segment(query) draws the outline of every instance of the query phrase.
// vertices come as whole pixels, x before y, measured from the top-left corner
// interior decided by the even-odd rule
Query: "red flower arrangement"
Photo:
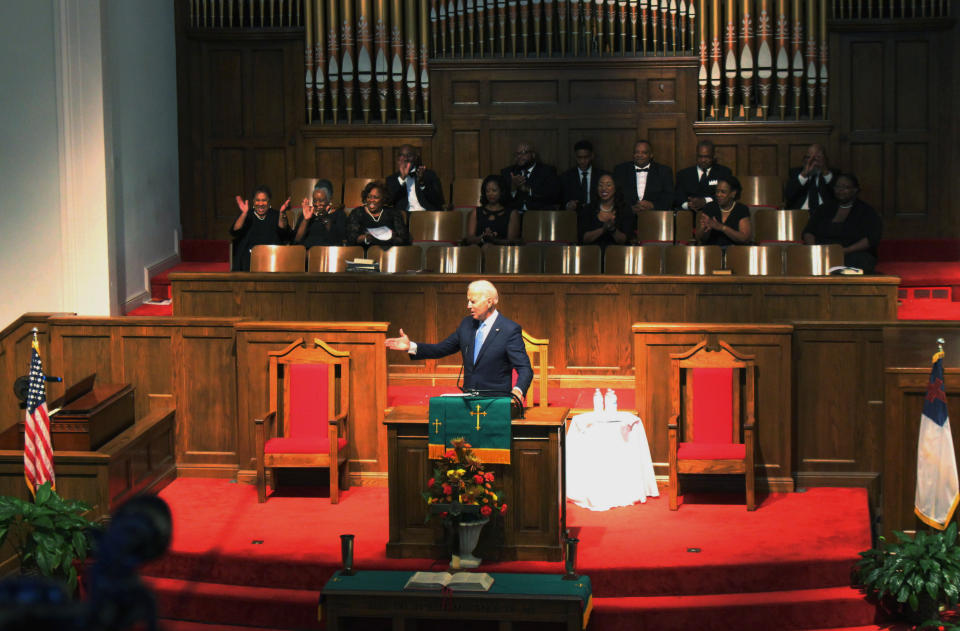
[[[432,510],[446,517],[450,514],[475,513],[488,517],[495,513],[505,514],[508,506],[503,500],[502,494],[494,489],[495,475],[492,471],[485,471],[479,457],[474,454],[471,445],[462,438],[458,438],[451,441],[452,448],[446,450],[443,458],[433,461],[434,468],[433,475],[427,481],[427,490],[422,494],[428,506],[443,510]]]

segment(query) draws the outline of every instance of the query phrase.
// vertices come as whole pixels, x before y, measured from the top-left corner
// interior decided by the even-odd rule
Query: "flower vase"
[[[478,542],[481,531],[484,525],[488,523],[489,518],[485,518],[475,521],[459,522],[459,555],[454,554],[450,565],[454,569],[469,569],[478,567],[483,559],[474,556],[473,552]]]

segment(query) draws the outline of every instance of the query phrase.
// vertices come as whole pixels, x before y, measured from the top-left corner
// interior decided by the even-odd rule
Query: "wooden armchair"
[[[710,344],[704,341],[687,351],[671,354],[671,396],[673,412],[668,425],[669,457],[669,506],[671,510],[678,510],[679,474],[745,474],[747,511],[755,510],[754,466],[755,400],[755,356],[740,354],[723,341]]]
[[[315,339],[313,348],[308,348],[301,338],[283,349],[269,352],[270,411],[265,418],[255,420],[258,499],[261,503],[266,501],[266,469],[287,467],[308,468],[327,468],[330,472],[330,502],[338,504],[340,488],[345,489],[348,435],[349,371],[349,352],[335,350],[319,339]]]

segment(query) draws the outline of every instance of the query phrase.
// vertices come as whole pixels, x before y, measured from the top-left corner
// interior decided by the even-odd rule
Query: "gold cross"
[[[431,424],[434,425],[435,433],[439,434],[439,430],[441,426],[441,421],[440,423],[439,419],[435,419],[435,421]]]
[[[476,430],[480,431],[480,416],[483,415],[485,416],[487,414],[485,411],[481,411],[480,405],[477,403],[475,412],[471,412],[470,415],[476,416],[477,421]]]

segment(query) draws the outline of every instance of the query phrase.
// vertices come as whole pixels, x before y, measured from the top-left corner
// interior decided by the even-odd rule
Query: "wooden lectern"
[[[560,561],[562,557],[561,538],[566,527],[563,454],[564,422],[570,408],[560,407],[527,408],[525,418],[512,420],[511,465],[492,465],[509,506],[504,521],[504,540],[499,550],[500,560]],[[389,536],[385,552],[388,558],[442,558],[445,552],[440,524],[435,520],[427,522],[427,507],[422,495],[432,471],[428,450],[428,412],[425,406],[395,406],[385,418],[388,436]]]
[[[135,423],[134,388],[128,384],[96,384],[96,375],[92,374],[69,387],[63,396],[48,405],[48,409],[55,412],[51,415],[50,422],[51,439],[54,451],[94,451]],[[0,440],[0,447],[7,449],[24,449],[25,420],[21,418],[18,424],[5,432]]]

